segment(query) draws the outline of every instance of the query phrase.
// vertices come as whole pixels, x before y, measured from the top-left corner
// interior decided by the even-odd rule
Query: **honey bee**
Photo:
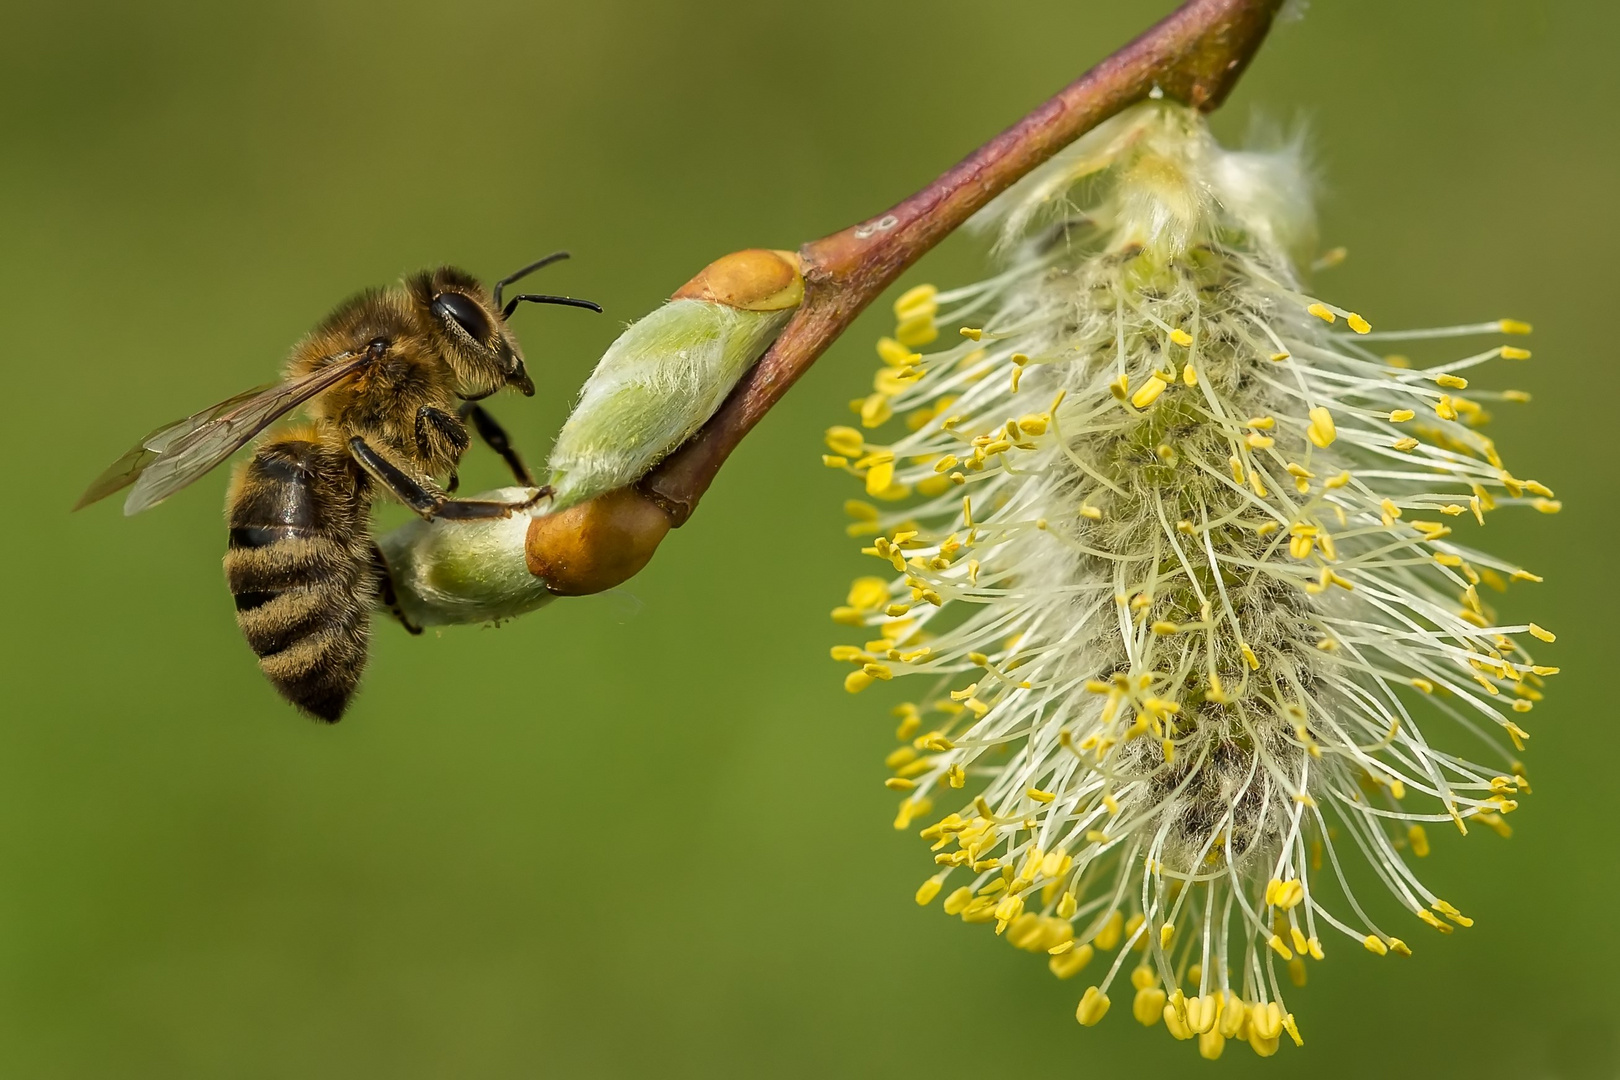
[[[270,683],[293,705],[320,721],[337,722],[353,696],[367,657],[371,609],[381,601],[412,633],[420,633],[394,604],[388,569],[371,535],[370,509],[378,494],[389,494],[426,519],[466,520],[499,517],[530,509],[550,494],[546,487],[520,502],[453,500],[460,457],[470,444],[467,422],[506,463],[521,486],[536,486],[503,429],[477,402],[508,386],[530,397],[535,389],[507,320],[521,301],[600,309],[595,303],[563,296],[524,293],[502,305],[503,288],[568,254],[558,251],[504,278],[489,292],[465,272],[447,266],[411,275],[392,288],[365,292],[343,303],[293,349],[283,381],[250,390],[151,433],[95,479],[74,508],[78,510],[128,486],[125,515],[145,511],[204,475],[291,410],[304,405],[311,422],[267,436],[233,478],[227,500],[228,546],[223,565],[240,627]]]

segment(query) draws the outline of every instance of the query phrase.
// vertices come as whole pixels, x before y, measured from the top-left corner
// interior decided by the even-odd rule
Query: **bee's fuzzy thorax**
[[[870,498],[846,506],[886,573],[859,579],[834,617],[866,638],[834,649],[852,692],[901,676],[923,676],[917,700],[902,706],[889,786],[904,793],[896,827],[920,825],[940,867],[916,896],[1006,936],[1067,979],[1101,952],[1105,969],[1077,1008],[1081,1023],[1097,1023],[1127,967],[1137,1016],[1217,1057],[1227,1039],[1242,1038],[1264,1056],[1299,1031],[1282,995],[1339,938],[1379,954],[1407,952],[1399,910],[1443,932],[1472,922],[1422,884],[1408,864],[1429,852],[1429,827],[1510,831],[1505,819],[1529,784],[1509,752],[1550,668],[1534,665],[1519,636],[1553,639],[1536,624],[1502,624],[1479,591],[1537,577],[1459,542],[1500,506],[1559,509],[1545,486],[1512,476],[1480,428],[1488,400],[1524,400],[1518,391],[1462,394],[1468,367],[1529,352],[1499,344],[1422,369],[1371,348],[1373,341],[1528,333],[1517,321],[1378,335],[1360,315],[1307,293],[1297,269],[1315,241],[1306,170],[1298,143],[1264,153],[1222,150],[1195,111],[1156,101],[1120,114],[1017,185],[985,213],[1008,265],[992,279],[946,293],[924,285],[901,296],[873,393],[852,403],[862,425],[830,429],[826,462],[860,477]],[[1358,851],[1390,896],[1357,896],[1342,867]],[[1478,765],[1445,748],[1483,734],[1498,763]],[[924,355],[945,323],[965,340]],[[906,432],[878,441],[891,419]]]

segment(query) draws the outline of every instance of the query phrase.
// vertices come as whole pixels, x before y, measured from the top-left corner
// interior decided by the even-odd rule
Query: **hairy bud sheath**
[[[1527,737],[1514,718],[1540,700],[1543,676],[1515,635],[1553,638],[1537,624],[1500,625],[1478,589],[1538,578],[1453,538],[1503,505],[1557,511],[1550,490],[1509,473],[1480,426],[1484,400],[1525,400],[1517,391],[1463,395],[1468,367],[1529,352],[1501,345],[1422,369],[1368,347],[1372,341],[1529,332],[1517,321],[1378,335],[1361,316],[1304,293],[1294,261],[1314,236],[1299,148],[1256,154],[1221,150],[1194,111],[1151,101],[1105,123],[1012,189],[987,211],[1010,258],[997,277],[945,294],[924,285],[901,296],[873,393],[852,403],[862,425],[829,429],[827,464],[859,476],[870,498],[845,505],[889,574],[858,579],[834,618],[872,639],[833,649],[851,693],[903,675],[926,678],[918,703],[903,705],[888,786],[903,793],[896,828],[924,820],[939,869],[917,892],[965,921],[986,923],[1068,979],[1102,953],[1107,970],[1079,1001],[1078,1021],[1099,1023],[1118,975],[1129,967],[1133,1015],[1214,1057],[1235,1037],[1266,1057],[1299,1029],[1283,1004],[1283,981],[1300,985],[1337,934],[1378,955],[1409,952],[1400,929],[1376,921],[1399,909],[1442,933],[1472,921],[1426,888],[1409,867],[1431,847],[1427,827],[1483,825],[1503,835],[1527,779],[1500,743]],[[1492,768],[1441,750],[1416,720],[1437,710],[1501,757]],[[962,343],[923,355],[944,320],[961,325]],[[880,444],[867,435],[903,414],[910,433]],[[1370,879],[1394,902],[1362,903]],[[1346,849],[1361,852],[1372,873],[1349,868]]]
[[[739,378],[755,363],[804,296],[796,255],[786,252],[751,250],[732,254],[708,267],[661,308],[630,326],[608,349],[584,386],[578,404],[560,432],[552,452],[550,481],[558,510],[636,481],[689,437],[716,411]]]
[[[585,384],[579,402],[559,434],[550,459],[550,482],[555,494],[531,516],[493,522],[410,522],[379,540],[401,610],[417,625],[487,622],[526,613],[558,595],[581,595],[613,588],[641,570],[673,524],[666,512],[632,486],[701,427],[773,340],[805,294],[798,257],[790,252],[748,249],[717,259],[674,294],[669,303],[628,327],[610,347]]]

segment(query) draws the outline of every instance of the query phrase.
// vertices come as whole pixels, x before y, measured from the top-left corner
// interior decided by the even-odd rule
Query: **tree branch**
[[[639,483],[640,491],[665,510],[675,527],[685,523],[731,452],[808,368],[879,294],[909,267],[997,195],[1085,132],[1158,88],[1168,96],[1209,112],[1224,100],[1261,44],[1283,0],[1189,0],[1164,20],[1086,73],[1016,124],[991,140],[926,188],[879,216],[801,248],[806,298],[779,336],[703,429]]]

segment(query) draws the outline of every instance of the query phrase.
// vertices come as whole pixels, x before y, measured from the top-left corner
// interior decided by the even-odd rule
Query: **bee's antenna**
[[[552,253],[533,263],[528,265],[500,280],[494,285],[493,294],[494,303],[497,308],[501,308],[503,287],[521,279],[531,273],[553,263],[570,258],[570,253],[564,250],[560,250]]]
[[[602,306],[590,301],[568,297],[542,294],[523,294],[513,298],[502,310],[503,320],[509,319],[512,313],[521,302],[529,302],[570,306],[588,309],[602,314]],[[500,294],[496,294],[497,304]]]

